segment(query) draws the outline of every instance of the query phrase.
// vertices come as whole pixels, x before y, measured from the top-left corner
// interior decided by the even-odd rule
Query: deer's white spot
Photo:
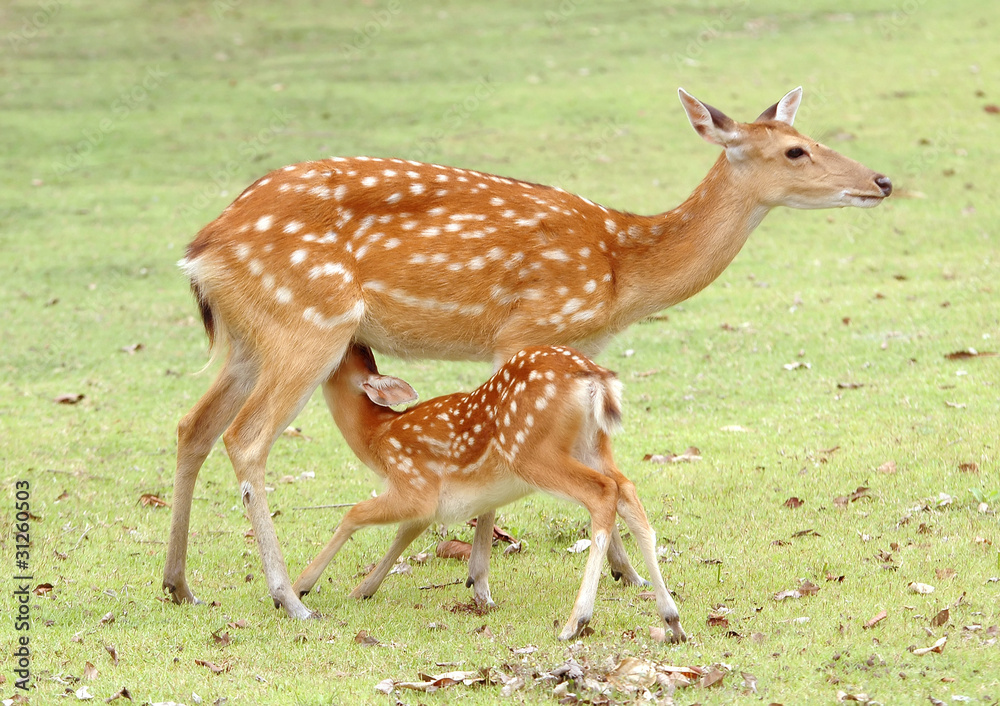
[[[386,202],[390,204],[394,204],[399,202],[402,198],[402,193],[396,192],[386,198]]]
[[[283,227],[283,232],[287,234],[293,234],[298,232],[302,229],[303,223],[296,221],[290,221]]]
[[[378,183],[378,179],[373,176],[366,176],[361,179],[361,183],[363,186],[370,187],[374,186]]]
[[[269,215],[266,215],[259,217],[255,224],[255,229],[259,232],[264,232],[270,229],[273,223],[273,216]]]
[[[278,302],[282,304],[286,304],[290,302],[292,298],[292,293],[288,288],[284,287],[279,287],[275,292],[275,297]]]

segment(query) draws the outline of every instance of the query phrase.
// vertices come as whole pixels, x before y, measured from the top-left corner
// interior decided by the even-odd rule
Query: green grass
[[[515,700],[551,704],[551,688],[532,678],[574,657],[599,676],[627,655],[677,665],[728,665],[722,687],[676,691],[675,703],[831,703],[840,690],[886,703],[997,701],[1000,547],[997,519],[1000,358],[944,359],[952,350],[998,350],[998,123],[995,72],[1000,62],[993,15],[979,2],[872,4],[850,0],[803,9],[794,3],[353,3],[89,2],[11,2],[0,13],[2,95],[0,431],[3,573],[15,576],[15,483],[31,482],[31,585],[52,584],[51,593],[32,597],[32,704],[50,704],[85,685],[97,701],[127,687],[135,703],[154,702],[257,704],[396,703],[373,689],[381,680],[487,667],[527,679]],[[651,641],[652,604],[605,579],[590,634],[576,647],[557,643],[552,622],[566,619],[582,572],[583,558],[562,551],[588,530],[582,510],[538,496],[502,510],[502,523],[528,543],[521,555],[494,554],[491,582],[501,610],[480,617],[455,609],[470,596],[463,585],[421,590],[466,576],[459,563],[436,559],[389,580],[372,600],[355,604],[345,595],[389,543],[389,530],[364,531],[337,557],[308,603],[329,617],[304,625],[272,610],[229,463],[220,446],[205,465],[196,490],[188,573],[203,606],[174,607],[159,592],[170,510],[139,505],[143,492],[170,500],[177,421],[207,388],[206,344],[186,282],[174,266],[188,240],[244,187],[269,169],[316,156],[365,154],[416,158],[553,183],[615,208],[654,213],[680,203],[717,156],[692,132],[674,95],[678,84],[739,119],[748,119],[800,83],[806,91],[796,127],[893,178],[898,194],[875,211],[773,212],[717,283],[659,320],[637,324],[618,337],[599,359],[626,382],[625,429],[615,443],[621,468],[635,481],[669,559],[662,565],[693,641],[671,648]],[[359,500],[378,485],[343,444],[319,398],[296,421],[308,438],[281,438],[270,456],[271,508],[293,576],[327,539],[343,511],[296,508]],[[489,372],[482,364],[382,361],[382,369],[410,380],[424,397],[476,386]],[[495,703],[499,685],[396,695],[405,703]],[[700,463],[644,464],[643,454],[689,447],[701,449]],[[774,594],[798,586],[801,578],[819,586],[817,595],[777,602]],[[728,629],[705,624],[719,604],[731,609]],[[15,650],[14,618],[4,618],[2,650]],[[868,486],[867,497],[839,508],[833,500]],[[15,582],[8,580],[0,606],[13,616]],[[5,665],[0,696],[14,697],[14,674]],[[948,634],[943,653],[911,653]],[[935,585],[930,596],[909,592],[911,581]],[[951,620],[933,629],[928,621],[947,606]],[[60,394],[84,394],[76,406],[52,402]],[[756,676],[758,695],[744,689],[741,671]],[[425,534],[412,551],[433,549],[438,537]],[[377,647],[356,644],[360,629],[379,639]],[[446,536],[469,539],[472,530],[453,526]],[[98,678],[79,682],[89,660]],[[217,676],[195,659],[227,667]],[[316,480],[280,481],[310,471]]]

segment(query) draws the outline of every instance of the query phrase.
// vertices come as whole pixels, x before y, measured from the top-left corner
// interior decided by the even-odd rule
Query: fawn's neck
[[[648,217],[636,216],[638,229],[644,236],[622,253],[618,271],[621,296],[619,307],[622,319],[630,322],[683,301],[697,293],[717,278],[736,256],[750,235],[770,209],[746,189],[747,185],[739,182],[724,152],[697,188],[683,203],[671,211]]]

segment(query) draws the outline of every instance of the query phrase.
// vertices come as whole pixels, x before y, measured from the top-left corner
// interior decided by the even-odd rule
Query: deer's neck
[[[732,166],[723,152],[705,178],[688,198],[675,209],[655,216],[638,217],[638,230],[645,235],[622,253],[619,270],[620,312],[631,321],[681,302],[697,293],[717,278],[732,261],[770,209],[747,191],[747,185],[738,183]]]

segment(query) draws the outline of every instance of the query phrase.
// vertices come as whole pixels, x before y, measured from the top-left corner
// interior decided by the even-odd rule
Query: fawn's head
[[[802,95],[802,88],[796,88],[766,110],[753,123],[739,123],[680,89],[679,96],[692,126],[706,141],[723,147],[729,163],[742,182],[749,186],[763,205],[811,209],[848,206],[874,207],[892,192],[892,182],[886,177],[798,132],[792,126]]]
[[[384,407],[406,404],[416,401],[418,396],[415,390],[403,380],[392,376],[379,374],[372,351],[368,346],[353,342],[349,346],[340,365],[331,378],[338,384],[341,394],[358,396],[363,395],[377,405]]]

